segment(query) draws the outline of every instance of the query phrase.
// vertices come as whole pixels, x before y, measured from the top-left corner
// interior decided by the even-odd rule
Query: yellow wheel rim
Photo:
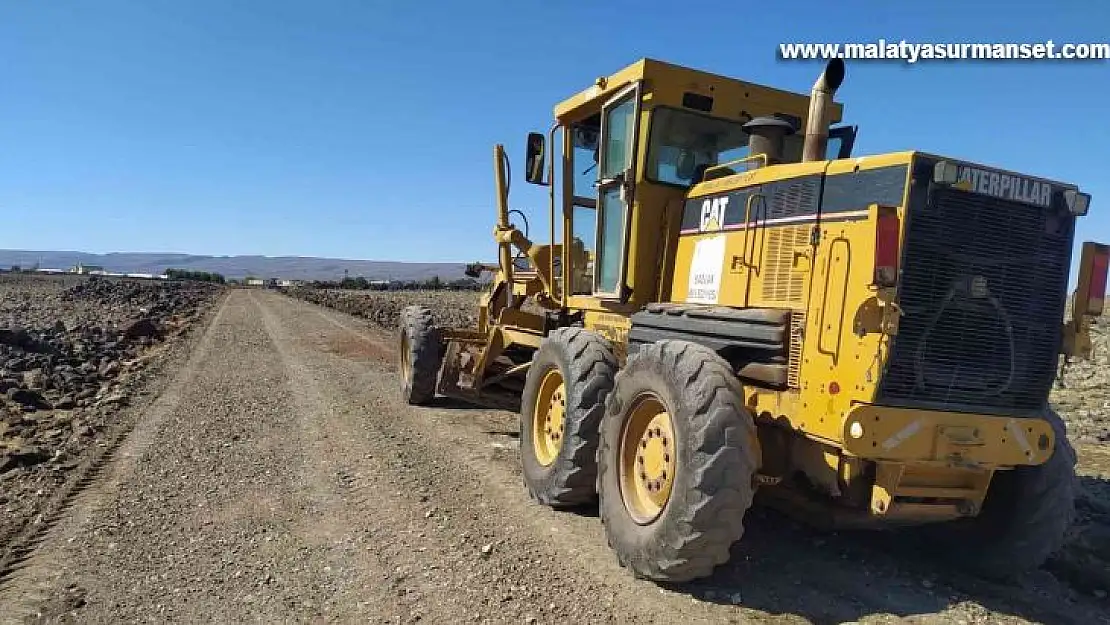
[[[661,514],[669,499],[675,478],[676,448],[671,419],[661,400],[652,394],[644,393],[632,402],[620,439],[620,478],[622,499],[632,518],[639,524],[646,524],[653,521]]]
[[[566,393],[564,381],[558,368],[554,368],[545,373],[541,381],[532,418],[532,439],[537,461],[544,466],[550,466],[559,455],[565,434]]]
[[[400,373],[403,380],[407,380],[411,364],[410,365],[409,343],[407,335],[403,330],[401,334],[400,357]]]

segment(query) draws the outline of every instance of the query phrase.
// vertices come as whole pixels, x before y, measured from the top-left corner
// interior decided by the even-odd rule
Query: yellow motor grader
[[[1110,247],[1085,243],[1069,320],[1064,320],[1077,217],[1086,214],[1091,198],[1073,185],[944,156],[913,151],[857,156],[852,153],[857,127],[840,125],[843,108],[833,98],[846,73],[842,60],[830,60],[808,94],[794,93],[645,58],[595,82],[556,106],[551,130],[527,136],[524,179],[549,189],[551,244],[534,243],[509,220],[509,163],[502,146],[495,146],[498,264],[470,266],[470,274],[493,273],[474,328],[437,327],[426,308],[405,309],[398,340],[403,399],[425,405],[438,393],[520,413],[520,462],[530,496],[549,507],[597,505],[610,544],[621,564],[641,577],[672,582],[704,577],[727,560],[755,497],[825,526],[913,526],[947,554],[985,575],[1002,577],[1038,566],[1058,547],[1073,512],[1074,453],[1047,399],[1062,355],[1090,355],[1089,325],[1102,310]]]

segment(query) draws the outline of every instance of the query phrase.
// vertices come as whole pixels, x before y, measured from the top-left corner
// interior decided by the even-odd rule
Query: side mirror
[[[533,132],[528,134],[527,142],[526,161],[526,181],[532,184],[547,185],[544,181],[545,149],[545,136],[540,133]]]

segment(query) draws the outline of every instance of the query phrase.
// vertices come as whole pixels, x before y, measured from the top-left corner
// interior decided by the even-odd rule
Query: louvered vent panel
[[[765,232],[766,246],[763,269],[762,297],[765,305],[774,305],[786,307],[799,306],[803,304],[805,280],[806,273],[794,269],[795,252],[805,249],[809,242],[812,225],[799,225],[797,226],[769,226]]]
[[[788,385],[792,388],[800,388],[800,370],[804,340],[804,332],[806,316],[804,312],[799,311],[791,313],[788,371]]]
[[[761,218],[770,220],[794,217],[815,213],[817,206],[816,200],[819,189],[819,180],[813,176],[765,186],[767,201],[766,215],[760,215]]]

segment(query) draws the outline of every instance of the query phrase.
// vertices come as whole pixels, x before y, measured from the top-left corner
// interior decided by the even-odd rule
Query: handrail
[[[555,146],[554,141],[556,130],[562,125],[557,121],[549,130],[549,142],[548,175],[549,197],[549,234],[553,248],[556,244],[555,214],[556,210],[555,201],[556,197],[555,190],[555,165],[554,160]],[[565,305],[565,294],[566,288],[565,277],[559,276],[563,279],[559,282],[558,293],[550,293],[551,299],[557,299],[561,306]],[[555,256],[553,252],[549,256],[550,274],[549,272],[552,290],[556,290]],[[565,229],[565,223],[563,223],[561,230]],[[560,249],[563,242],[559,240]]]
[[[729,168],[733,165],[743,163],[749,161],[762,160],[762,167],[766,167],[768,162],[765,154],[759,153],[760,154],[751,155],[738,159],[715,165],[708,168],[703,172],[701,181],[705,180],[706,175],[713,171]]]
[[[758,198],[764,197],[759,193],[752,193],[748,198],[746,202],[744,226],[743,253],[743,263],[745,268],[750,268],[748,248],[750,227],[751,211],[753,202]]]

